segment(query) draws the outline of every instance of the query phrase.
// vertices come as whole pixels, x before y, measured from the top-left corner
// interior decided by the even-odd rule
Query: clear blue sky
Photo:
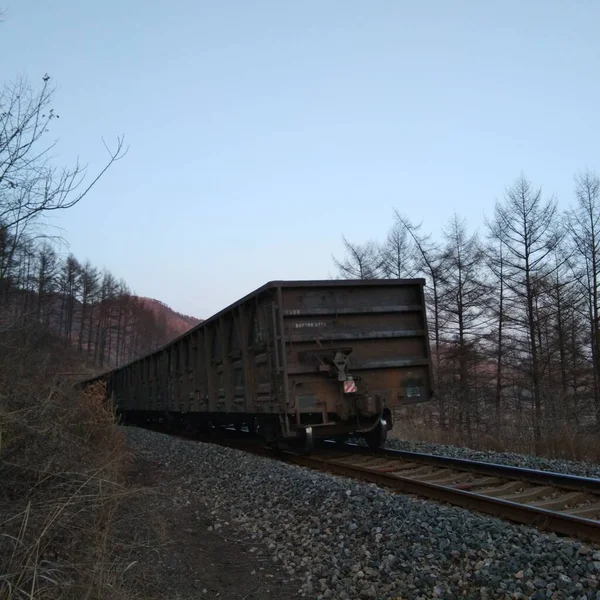
[[[123,132],[131,148],[126,158],[114,166],[81,205],[55,219],[74,253],[124,278],[137,293],[158,298],[180,311],[204,318],[270,279],[319,278],[334,274],[331,253],[341,254],[341,234],[356,242],[383,237],[390,226],[394,207],[436,232],[455,210],[480,229],[494,202],[521,171],[565,206],[572,200],[573,174],[586,166],[600,171],[600,46],[598,1],[377,1],[161,1],[0,0],[6,15],[0,27],[0,77],[5,81],[23,73],[37,83],[47,71],[58,87],[54,105],[61,118],[52,125],[51,138],[60,138],[56,163],[69,162],[78,156],[94,170],[105,160],[101,137],[111,140]]]

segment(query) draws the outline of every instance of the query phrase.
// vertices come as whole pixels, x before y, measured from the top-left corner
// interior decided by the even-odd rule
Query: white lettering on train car
[[[305,322],[301,323],[295,323],[294,326],[296,328],[318,328],[325,327],[327,324],[324,322]]]

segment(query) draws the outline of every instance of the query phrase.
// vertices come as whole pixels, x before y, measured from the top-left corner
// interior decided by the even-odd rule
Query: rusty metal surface
[[[332,414],[345,419],[372,419],[384,409],[392,410],[403,402],[426,401],[432,396],[429,348],[426,329],[426,317],[420,280],[411,280],[400,286],[383,285],[355,286],[337,282],[335,286],[316,283],[308,287],[285,286],[282,291],[283,312],[288,352],[288,375],[291,393],[287,403],[289,408],[296,411],[296,421],[309,423],[315,427],[327,427]],[[329,379],[323,379],[323,372],[330,368],[336,350],[347,355],[347,375],[357,382],[358,392],[353,398],[344,395],[342,388]],[[320,420],[312,416],[320,413],[324,415]]]

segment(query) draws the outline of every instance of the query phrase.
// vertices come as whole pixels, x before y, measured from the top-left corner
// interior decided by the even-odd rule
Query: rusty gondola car
[[[232,425],[258,429],[269,443],[296,441],[309,449],[315,437],[364,436],[371,447],[382,445],[392,424],[393,409],[403,404],[426,401],[432,397],[430,354],[422,279],[360,280],[273,281],[228,307],[155,352],[86,382],[105,380],[108,397],[113,399],[118,413],[126,423],[165,422],[174,427],[199,428]]]

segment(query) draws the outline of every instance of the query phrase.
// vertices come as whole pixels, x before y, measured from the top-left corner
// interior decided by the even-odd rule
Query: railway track
[[[371,482],[391,491],[407,493],[484,513],[544,530],[594,542],[600,542],[600,479],[596,479],[475,461],[386,449],[374,451],[362,446],[347,444],[340,446],[325,443],[323,449],[311,456],[306,456],[285,452],[280,457],[289,462],[343,476]]]
[[[318,443],[312,455],[307,455],[285,450],[274,451],[265,447],[256,436],[226,428],[224,437],[203,436],[202,441],[219,444],[332,474],[373,483],[389,491],[409,494],[483,513],[503,519],[535,527],[541,530],[576,538],[600,544],[600,479],[590,478],[499,464],[383,448],[376,450],[353,443],[338,444],[326,441]]]

